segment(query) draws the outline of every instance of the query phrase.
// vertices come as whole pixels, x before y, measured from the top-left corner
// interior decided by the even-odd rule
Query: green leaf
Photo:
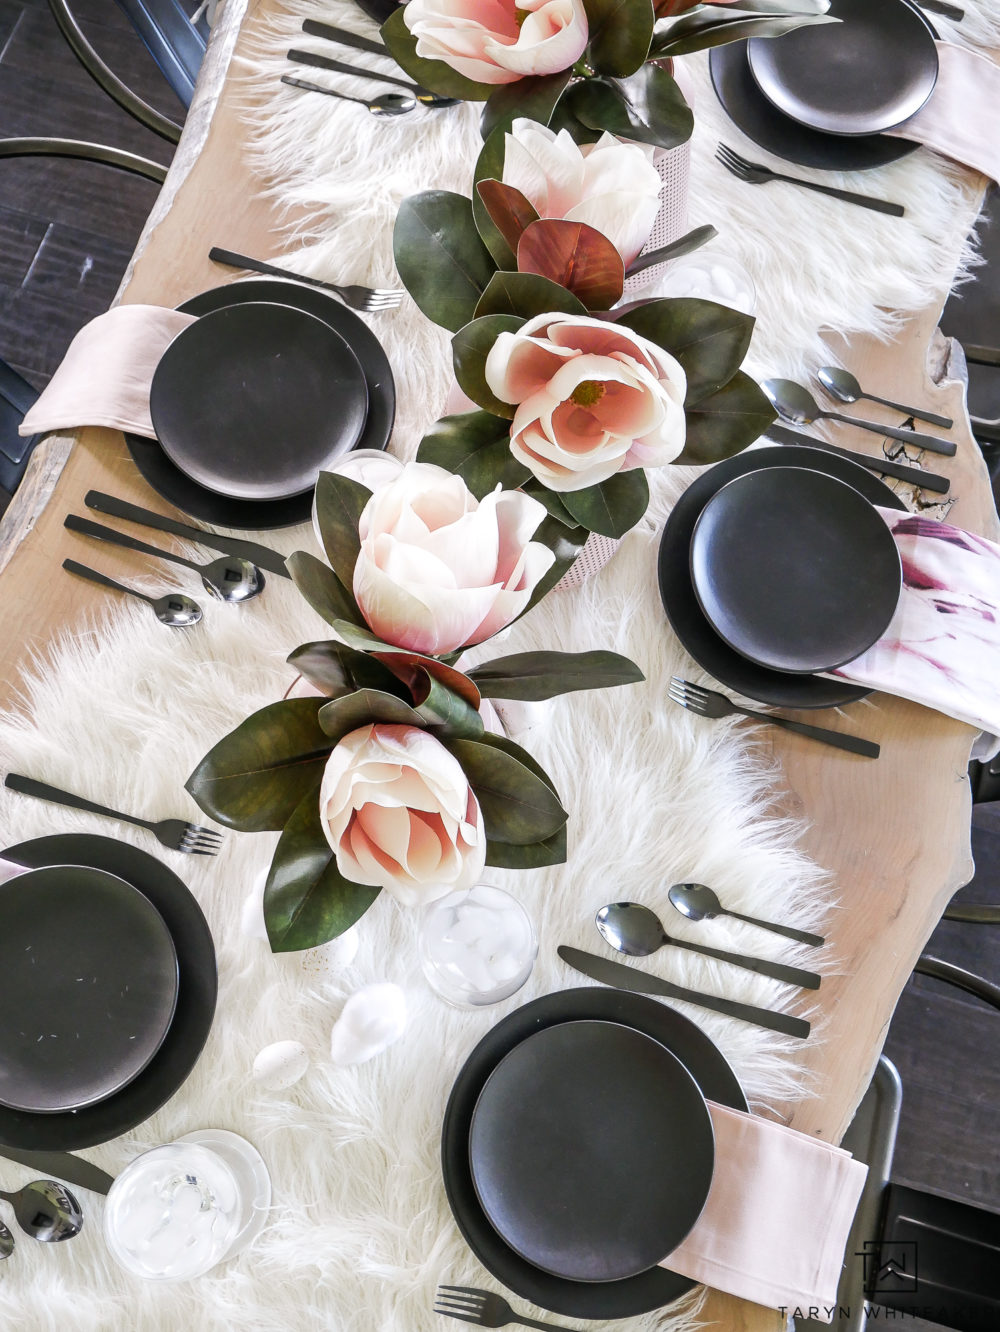
[[[484,725],[478,710],[459,694],[451,689],[439,679],[424,670],[420,691],[415,697],[416,709],[426,726],[439,732],[442,739],[445,735],[463,738],[475,738],[483,733]]]
[[[504,128],[502,126],[492,132],[486,140],[478,157],[474,173],[472,203],[474,220],[483,241],[499,267],[511,271],[517,267],[514,252],[504,239],[496,225],[492,220],[476,188],[480,182],[489,179],[502,180],[505,159],[506,141]]]
[[[640,521],[648,506],[649,498],[648,486],[642,468],[619,472],[600,484],[576,491],[560,492],[560,497],[573,517],[590,531],[613,538],[620,538]]]
[[[696,228],[675,240],[652,251],[642,253],[630,266],[627,271],[627,276],[632,276],[660,263],[681,257],[695,251],[718,234],[714,226],[707,224]]]
[[[572,86],[566,95],[570,110],[582,123],[595,130],[604,130],[621,137],[668,148],[676,147],[689,139],[693,131],[693,116],[672,76],[655,64],[647,64],[630,78],[621,82],[603,78],[585,80]]]
[[[550,118],[549,127],[556,134],[563,130],[567,131],[578,146],[583,146],[595,143],[601,138],[602,131],[593,129],[583,123],[574,113],[571,106],[571,95],[576,85],[572,83],[557,104]]]
[[[416,39],[405,25],[403,11],[401,7],[381,26],[380,35],[398,65],[420,85],[442,96],[458,98],[470,101],[484,101],[495,91],[495,85],[479,83],[460,74],[442,61],[427,59],[416,55]]]
[[[452,341],[455,374],[459,385],[469,398],[479,406],[498,417],[513,418],[516,407],[497,399],[486,384],[485,366],[488,355],[501,332],[517,332],[526,321],[520,317],[497,314],[474,319],[458,331]]]
[[[526,227],[517,248],[518,270],[540,275],[572,292],[589,310],[607,310],[621,298],[624,280],[624,268],[621,254],[608,238],[588,224],[563,219],[541,219]]]
[[[419,713],[403,700],[393,694],[373,689],[362,689],[325,703],[319,712],[319,724],[334,746],[348,733],[373,723],[400,725],[411,725],[423,729],[423,722]]]
[[[697,405],[687,408],[687,431],[684,450],[675,463],[704,465],[717,462],[738,453],[759,437],[775,418],[774,409],[757,384],[743,372],[738,373],[716,393],[699,401]]]
[[[748,349],[755,321],[752,317],[720,304],[695,298],[665,298],[635,307],[623,315],[617,321],[670,352],[680,363],[687,377],[686,408],[718,391],[738,370]]]
[[[362,513],[373,493],[359,482],[335,473],[320,472],[317,482],[315,496],[315,511],[327,559],[344,588],[352,588],[355,568],[360,548],[359,526]]]
[[[589,27],[589,40],[586,61],[600,74],[622,77],[633,74],[643,63],[648,54],[653,33],[654,19],[652,4],[636,4],[634,0],[583,0]]]
[[[533,869],[566,862],[568,855],[567,830],[564,826],[550,838],[529,844],[516,845],[487,840],[485,866],[514,869]]]
[[[329,698],[363,688],[374,688],[392,692],[393,686],[398,683],[395,676],[385,666],[364,652],[359,652],[338,642],[327,640],[303,645],[293,651],[287,658],[288,663]]]
[[[209,751],[188,779],[186,788],[202,810],[224,825],[246,833],[282,829],[303,796],[318,783],[333,745],[319,724],[318,715],[324,699],[310,698],[280,701],[255,712]]]
[[[474,710],[478,710],[481,700],[477,687],[465,674],[443,661],[400,649],[391,648],[384,651],[373,652],[372,656],[385,665],[399,681],[405,685],[416,705],[422,704],[429,695],[429,687],[426,677],[439,682],[462,699]]]
[[[344,620],[357,624],[364,624],[364,619],[351,592],[341,583],[332,569],[309,552],[295,552],[287,558],[286,565],[298,590],[313,609],[328,623],[332,625]]]
[[[544,506],[550,516],[566,527],[578,529],[579,525],[566,507],[558,493],[550,490],[540,481],[533,477],[521,487],[521,488]],[[539,539],[536,533],[535,540]]]
[[[510,421],[480,410],[446,417],[439,420],[424,437],[418,448],[417,461],[437,465],[460,476],[477,499],[481,499],[500,483],[505,489],[516,489],[531,473],[510,453]]]
[[[476,192],[509,248],[515,250],[523,232],[532,222],[537,221],[539,216],[533,205],[519,189],[495,179],[489,178],[476,183]]]
[[[493,258],[480,238],[473,216],[471,200],[451,191],[431,190],[404,199],[398,211],[393,234],[393,249],[396,267],[407,289],[423,313],[434,322],[454,332],[473,318],[476,305],[496,268]]]
[[[509,130],[515,118],[526,118],[543,125],[547,124],[553,110],[572,76],[570,69],[549,75],[525,77],[505,85],[495,85],[488,99],[482,115],[481,131],[484,141],[496,132]]]
[[[679,18],[662,35],[658,33],[651,52],[656,58],[673,57],[700,51],[724,44],[758,37],[773,38],[802,26],[838,22],[842,21],[832,16],[800,14],[783,16],[765,15],[753,18],[744,15],[720,17],[717,10],[699,10]]]
[[[586,316],[589,310],[580,299],[560,284],[536,273],[499,271],[493,275],[476,309],[476,318],[491,314],[510,314],[528,319],[542,313],[559,312]]]
[[[272,952],[287,952],[311,948],[338,937],[361,917],[378,897],[380,889],[357,884],[343,877],[338,870],[334,853],[323,832],[319,809],[319,787],[316,783],[303,798],[287,822],[273,857],[264,892],[264,916]]]
[[[484,736],[476,740],[466,739],[445,741],[446,746],[461,764],[481,808],[487,838],[496,842],[524,845],[550,838],[564,825],[568,817],[549,783],[538,776],[524,760],[522,750],[515,756],[506,746],[502,748],[493,743],[496,737]]]
[[[529,701],[540,701],[571,692],[612,687],[643,681],[645,677],[633,661],[610,651],[596,651],[573,653],[539,651],[512,655],[484,663],[472,670],[470,675],[484,697]]]

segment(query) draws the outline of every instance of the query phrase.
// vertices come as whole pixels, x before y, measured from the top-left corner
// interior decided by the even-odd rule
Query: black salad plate
[[[688,653],[718,681],[743,695],[771,705],[804,709],[842,706],[864,697],[869,691],[841,680],[779,672],[749,661],[724,642],[709,623],[698,602],[691,579],[689,557],[692,534],[701,511],[714,494],[734,478],[768,466],[812,468],[849,484],[872,504],[903,511],[904,503],[879,479],[846,458],[806,446],[791,445],[753,448],[706,469],[679,497],[666,523],[659,547],[658,570],[660,596],[670,624]]]
[[[319,471],[357,444],[367,414],[367,385],[359,362],[343,338],[323,320],[292,305],[258,301],[227,306],[195,320],[174,337],[155,368],[150,389],[150,413],[159,445],[172,462],[199,484],[228,498],[259,501],[290,498],[313,490]]]
[[[85,866],[63,865],[32,870],[0,885],[0,1107],[42,1114],[81,1109],[115,1093],[143,1071],[161,1045],[173,1017],[178,991],[177,958],[171,934],[153,904],[135,887],[105,871]]]
[[[860,655],[884,633],[897,607],[901,584],[901,561],[890,529],[874,507],[852,485],[812,468],[781,466],[754,470],[728,482],[705,504],[696,523],[690,547],[690,575],[701,608],[720,637],[749,661],[779,671],[805,673],[834,670]]]
[[[469,1141],[471,1172],[480,1204],[499,1234],[519,1255],[549,1274],[576,1281],[609,1282],[641,1274],[678,1246],[696,1222],[709,1192],[714,1164],[714,1131],[704,1098],[684,1065],[654,1038],[615,1022],[587,1020],[560,1023],[525,1038],[499,1062],[483,1086],[472,1119]]]
[[[828,16],[842,20],[837,24],[807,25],[775,39],[752,38],[748,44],[748,57],[752,75],[768,100],[792,120],[829,134],[850,135],[876,134],[899,125],[922,107],[933,91],[938,75],[938,57],[932,34],[920,14],[904,0],[831,0]]]
[[[367,325],[335,297],[317,288],[286,279],[250,278],[217,287],[195,296],[178,307],[184,313],[200,316],[245,302],[269,301],[288,305],[317,317],[342,336],[360,363],[367,384],[369,407],[357,448],[383,449],[389,440],[395,416],[395,387],[392,372],[383,347]],[[161,496],[192,517],[220,527],[262,531],[291,526],[310,521],[312,511],[312,491],[288,498],[269,500],[246,500],[221,495],[198,484],[169,459],[157,441],[126,433],[125,438],[130,453],[144,479]]]
[[[442,1131],[442,1162],[445,1190],[457,1225],[475,1255],[497,1279],[516,1294],[555,1313],[574,1318],[597,1319],[626,1318],[663,1307],[691,1290],[695,1282],[657,1266],[631,1277],[609,1282],[579,1282],[548,1274],[519,1255],[504,1242],[483,1211],[474,1187],[469,1156],[470,1125],[481,1092],[498,1063],[524,1040],[538,1032],[565,1023],[581,1021],[616,1022],[657,1041],[683,1063],[705,1098],[744,1112],[749,1108],[738,1081],[723,1055],[698,1026],[677,1011],[649,997],[595,986],[558,991],[527,1003],[496,1024],[474,1048],[458,1076],[448,1100]]]
[[[217,994],[216,956],[210,930],[197,902],[177,875],[154,856],[122,842],[96,835],[62,834],[30,840],[3,851],[4,857],[29,869],[60,865],[78,865],[106,871],[138,889],[157,909],[172,937],[177,956],[178,988],[175,1013],[164,1040],[146,1068],[127,1085],[105,1099],[75,1111],[33,1115],[0,1106],[0,1145],[26,1150],[73,1150],[107,1142],[151,1117],[179,1088],[193,1069],[211,1029]]]

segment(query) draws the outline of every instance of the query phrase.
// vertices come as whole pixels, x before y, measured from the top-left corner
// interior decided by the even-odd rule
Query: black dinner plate
[[[197,483],[228,498],[260,501],[290,498],[313,490],[319,471],[356,444],[366,419],[368,392],[361,366],[345,340],[326,322],[292,305],[258,301],[227,306],[203,316],[180,331],[167,347],[155,369],[150,387],[150,414],[159,445],[171,461]]]
[[[697,519],[690,546],[690,575],[701,608],[718,635],[745,658],[775,671],[804,673],[833,670],[860,655],[884,633],[898,605],[902,574],[899,555],[889,527],[868,501],[850,484],[811,468],[777,466],[751,471],[726,483],[706,504]]]
[[[704,1097],[683,1064],[659,1042],[621,1023],[589,1020],[560,1023],[525,1038],[499,1062],[483,1086],[473,1115],[469,1139],[470,1166],[480,1204],[498,1233],[517,1253],[543,1271],[569,1280],[610,1282],[633,1276],[649,1269],[681,1243],[697,1219],[708,1195],[714,1164],[714,1132]]]
[[[502,1283],[517,1294],[557,1314],[588,1319],[627,1318],[665,1306],[692,1289],[694,1281],[658,1266],[623,1280],[610,1282],[577,1282],[550,1275],[522,1258],[502,1240],[481,1208],[473,1182],[468,1152],[471,1121],[480,1092],[499,1061],[529,1035],[560,1023],[589,1020],[616,1022],[657,1040],[684,1064],[705,1098],[744,1112],[749,1106],[729,1063],[700,1027],[674,1009],[646,996],[594,986],[558,991],[525,1004],[496,1024],[474,1048],[456,1079],[448,1101],[442,1129],[442,1169],[447,1198],[458,1227],[477,1258]]]
[[[380,25],[385,22],[400,5],[399,0],[355,0],[359,8]]]
[[[839,135],[873,135],[901,124],[923,106],[933,91],[938,75],[938,55],[928,25],[911,5],[902,0],[831,0],[829,16],[842,20],[837,24],[806,25],[774,39],[752,38],[748,45],[748,59],[753,77],[768,100],[791,119],[816,130]]]
[[[357,315],[326,291],[289,279],[249,278],[214,288],[187,300],[178,307],[182,312],[198,316],[248,301],[271,301],[289,305],[320,318],[343,337],[359,360],[368,385],[369,411],[357,448],[385,449],[394,424],[396,398],[393,376],[386,354],[374,333]],[[226,528],[262,531],[297,525],[311,520],[312,492],[278,500],[248,500],[228,498],[201,486],[172,463],[157,441],[126,433],[125,440],[133,460],[147,483],[169,502],[196,519]]]
[[[141,1073],[163,1042],[177,1005],[178,973],[175,946],[163,919],[146,896],[120,878],[91,867],[64,865],[33,869],[0,885],[0,1106],[35,1114],[76,1110],[108,1097]]]
[[[860,492],[872,504],[905,511],[905,504],[876,477],[848,459],[807,446],[791,445],[753,448],[708,468],[682,493],[667,520],[659,547],[658,574],[661,600],[673,630],[689,654],[719,682],[746,696],[771,705],[804,709],[842,706],[866,696],[870,691],[841,680],[777,672],[749,661],[724,642],[715,632],[700,607],[691,580],[689,565],[690,544],[696,521],[707,501],[729,481],[759,468],[792,466],[812,468],[846,482]]]
[[[112,1096],[79,1110],[40,1115],[0,1108],[0,1145],[26,1150],[73,1150],[107,1142],[149,1118],[178,1090],[194,1067],[211,1029],[217,994],[216,956],[211,934],[197,901],[175,873],[153,856],[128,844],[97,835],[61,834],[34,839],[3,851],[4,857],[31,869],[54,865],[82,865],[109,872],[140,890],[159,912],[173,939],[178,961],[178,993],[174,1017],[163,1043],[141,1074]]]

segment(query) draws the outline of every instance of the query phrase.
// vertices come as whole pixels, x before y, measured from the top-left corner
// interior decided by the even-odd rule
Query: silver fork
[[[740,706],[722,694],[693,684],[678,677],[672,677],[668,691],[671,700],[696,714],[712,719],[717,719],[736,714],[752,717],[833,746],[870,758],[877,758],[881,750],[878,744],[848,734],[837,732]]]
[[[716,158],[733,174],[745,182],[756,185],[779,181],[790,183],[854,204],[897,217],[902,217],[906,213],[902,205],[866,195],[839,189],[801,178],[785,175],[774,171],[765,165],[749,161],[723,143],[718,143]]]
[[[74,794],[62,791],[39,781],[14,773],[7,773],[4,786],[17,792],[69,807],[124,821],[144,828],[153,833],[162,844],[170,849],[189,854],[216,855],[220,849],[222,833],[177,819],[153,822],[104,807]]]
[[[288,278],[332,292],[337,295],[350,307],[365,313],[370,313],[398,308],[405,294],[399,289],[374,289],[360,285],[340,285],[297,273],[260,260],[218,247],[212,247],[209,256],[210,260],[227,266],[272,276]]]
[[[438,1289],[434,1311],[467,1323],[488,1328],[498,1328],[514,1323],[533,1328],[552,1329],[556,1332],[570,1332],[564,1326],[536,1320],[516,1313],[504,1298],[495,1293],[469,1287],[441,1285]]]

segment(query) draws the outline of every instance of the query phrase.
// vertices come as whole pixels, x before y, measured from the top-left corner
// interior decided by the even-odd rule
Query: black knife
[[[896,478],[933,492],[947,495],[951,484],[950,479],[937,474],[880,457],[871,456],[835,445],[803,432],[773,423],[765,430],[765,436],[779,444],[803,445],[839,455],[871,471]]]
[[[803,1019],[710,995],[703,994],[685,989],[634,967],[600,957],[567,945],[559,945],[557,951],[560,958],[576,970],[593,979],[616,988],[688,1002],[772,1030],[803,1039],[807,1038],[810,1032],[810,1024]]]
[[[40,1176],[51,1177],[105,1195],[115,1181],[111,1175],[85,1159],[66,1152],[50,1151],[26,1151],[0,1145],[0,1157],[38,1171]]]
[[[309,35],[317,36],[347,46],[374,54],[386,56],[390,54],[384,43],[366,38],[355,33],[320,21],[307,19],[302,24],[302,31]]]
[[[221,535],[169,518],[96,490],[90,490],[85,497],[86,506],[99,512],[128,520],[158,530],[170,533],[219,551],[245,559],[266,571],[291,579],[283,556],[267,547],[248,540]]]

